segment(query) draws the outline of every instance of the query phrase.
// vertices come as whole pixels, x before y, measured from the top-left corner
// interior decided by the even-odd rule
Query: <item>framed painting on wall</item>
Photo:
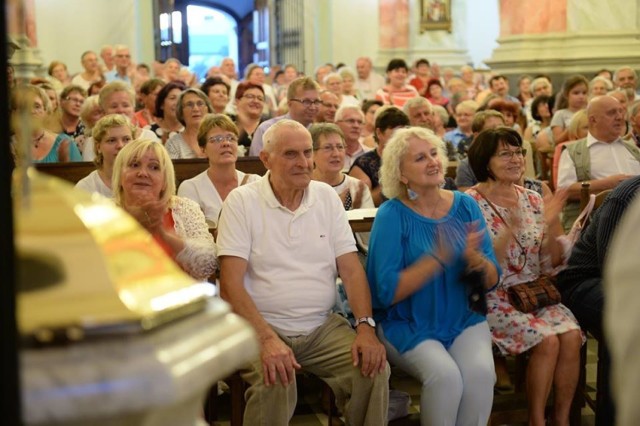
[[[437,30],[445,30],[451,32],[452,25],[451,20],[451,0],[421,0],[421,13],[420,30],[421,32]]]

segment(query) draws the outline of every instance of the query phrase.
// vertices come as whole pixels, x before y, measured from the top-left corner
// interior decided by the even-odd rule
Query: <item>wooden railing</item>
[[[75,184],[90,173],[95,169],[95,165],[90,162],[71,162],[69,163],[55,163],[37,164],[36,169],[42,172],[68,181]],[[183,181],[191,178],[202,172],[208,168],[208,161],[205,159],[185,159],[181,160],[173,160],[177,184],[178,185]],[[247,173],[262,175],[266,173],[266,169],[261,161],[258,157],[243,157],[238,159],[236,165],[237,169]]]
[[[68,181],[74,184],[89,174],[95,169],[95,165],[90,162],[70,162],[68,163],[45,163],[36,165],[36,169],[42,172]],[[182,160],[173,160],[177,184],[178,186],[183,181],[193,177],[207,169],[209,162],[205,159],[184,159]],[[242,157],[237,160],[236,167],[238,170],[248,173],[263,175],[266,173],[266,169],[261,160],[257,157]],[[448,168],[446,175],[455,179],[457,164],[451,163]]]

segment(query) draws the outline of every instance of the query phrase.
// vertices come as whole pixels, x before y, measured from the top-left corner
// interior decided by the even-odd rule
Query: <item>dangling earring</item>
[[[409,187],[407,185],[407,194],[408,198],[410,201],[414,201],[418,198],[418,194]]]

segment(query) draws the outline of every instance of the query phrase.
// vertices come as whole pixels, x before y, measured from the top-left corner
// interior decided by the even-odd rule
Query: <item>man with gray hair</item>
[[[636,71],[632,68],[628,66],[624,66],[615,71],[614,77],[614,82],[616,86],[620,89],[624,90],[627,95],[627,99],[630,101],[636,101],[640,100],[640,95],[636,92],[637,88],[637,84],[638,80]]]
[[[403,107],[403,112],[409,117],[410,125],[429,129],[433,131],[434,127],[434,114],[431,102],[423,97],[415,97],[408,100]]]
[[[114,56],[115,68],[104,75],[107,83],[118,80],[132,86],[132,80],[130,76],[131,57],[129,48],[124,45],[116,45],[113,49],[115,54]]]
[[[366,277],[357,256],[355,241],[338,194],[327,184],[312,180],[313,153],[311,136],[303,124],[285,118],[271,126],[264,135],[264,147],[259,156],[269,171],[260,180],[233,190],[224,202],[218,228],[218,254],[220,261],[220,288],[222,298],[231,304],[234,311],[249,321],[257,332],[261,355],[239,373],[248,384],[244,424],[282,425],[290,423],[296,404],[296,370],[306,370],[324,380],[334,390],[337,405],[345,415],[348,425],[386,425],[387,416],[389,368],[384,347],[376,337],[371,305],[371,297]],[[355,332],[345,318],[331,312],[336,300],[336,279],[339,274],[343,282],[356,320]]]
[[[262,123],[257,129],[252,140],[249,152],[249,156],[258,156],[263,148],[263,136],[270,127],[279,121],[286,119],[290,119],[298,122],[305,127],[309,127],[313,122],[317,115],[321,101],[318,96],[319,88],[318,84],[311,77],[301,77],[291,82],[287,90],[287,104],[289,109],[288,113],[282,116],[275,117]]]
[[[374,71],[371,59],[367,57],[359,57],[356,62],[357,78],[354,85],[361,95],[363,99],[375,99],[375,95],[377,91],[385,86],[385,79]]]
[[[360,136],[364,122],[364,114],[358,106],[348,105],[339,108],[335,115],[335,123],[340,127],[344,134],[345,140],[345,160],[343,172],[348,173],[355,160],[366,152],[373,149],[365,145],[360,140]]]

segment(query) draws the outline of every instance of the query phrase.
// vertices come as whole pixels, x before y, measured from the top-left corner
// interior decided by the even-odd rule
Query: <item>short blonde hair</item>
[[[586,109],[581,109],[573,115],[567,128],[567,132],[570,140],[578,140],[578,131],[582,124],[588,122],[587,112]]]
[[[124,191],[122,185],[122,173],[126,167],[149,151],[153,152],[158,158],[161,171],[165,179],[165,185],[160,195],[160,201],[168,203],[171,197],[175,195],[176,190],[175,173],[173,164],[166,149],[162,144],[152,140],[144,139],[129,142],[118,154],[115,161],[112,179],[112,185],[115,203],[120,206],[123,206],[124,196]]]
[[[207,135],[212,129],[217,128],[233,133],[237,138],[239,135],[239,130],[235,123],[225,114],[207,114],[202,120],[199,126],[197,134],[197,139],[198,145],[203,149],[207,143]]]
[[[409,148],[409,139],[415,138],[425,140],[437,148],[438,156],[442,164],[443,170],[445,174],[448,166],[448,159],[445,144],[443,140],[430,131],[420,127],[411,127],[396,130],[391,138],[385,146],[382,157],[382,161],[379,173],[383,194],[388,198],[401,198],[406,197],[407,191],[407,186],[401,180],[402,173],[401,166],[404,157],[407,153]]]
[[[94,153],[95,155],[94,162],[99,169],[103,165],[104,159],[102,154],[99,150],[101,144],[106,135],[108,130],[115,127],[126,127],[131,133],[133,139],[135,132],[135,127],[128,118],[120,114],[110,114],[103,117],[95,123],[92,131],[92,135],[94,140]]]
[[[135,108],[135,93],[131,86],[121,81],[112,81],[104,86],[100,91],[99,95],[99,104],[103,110],[105,110],[105,106],[108,98],[113,94],[119,92],[125,92],[129,95],[132,107]]]

